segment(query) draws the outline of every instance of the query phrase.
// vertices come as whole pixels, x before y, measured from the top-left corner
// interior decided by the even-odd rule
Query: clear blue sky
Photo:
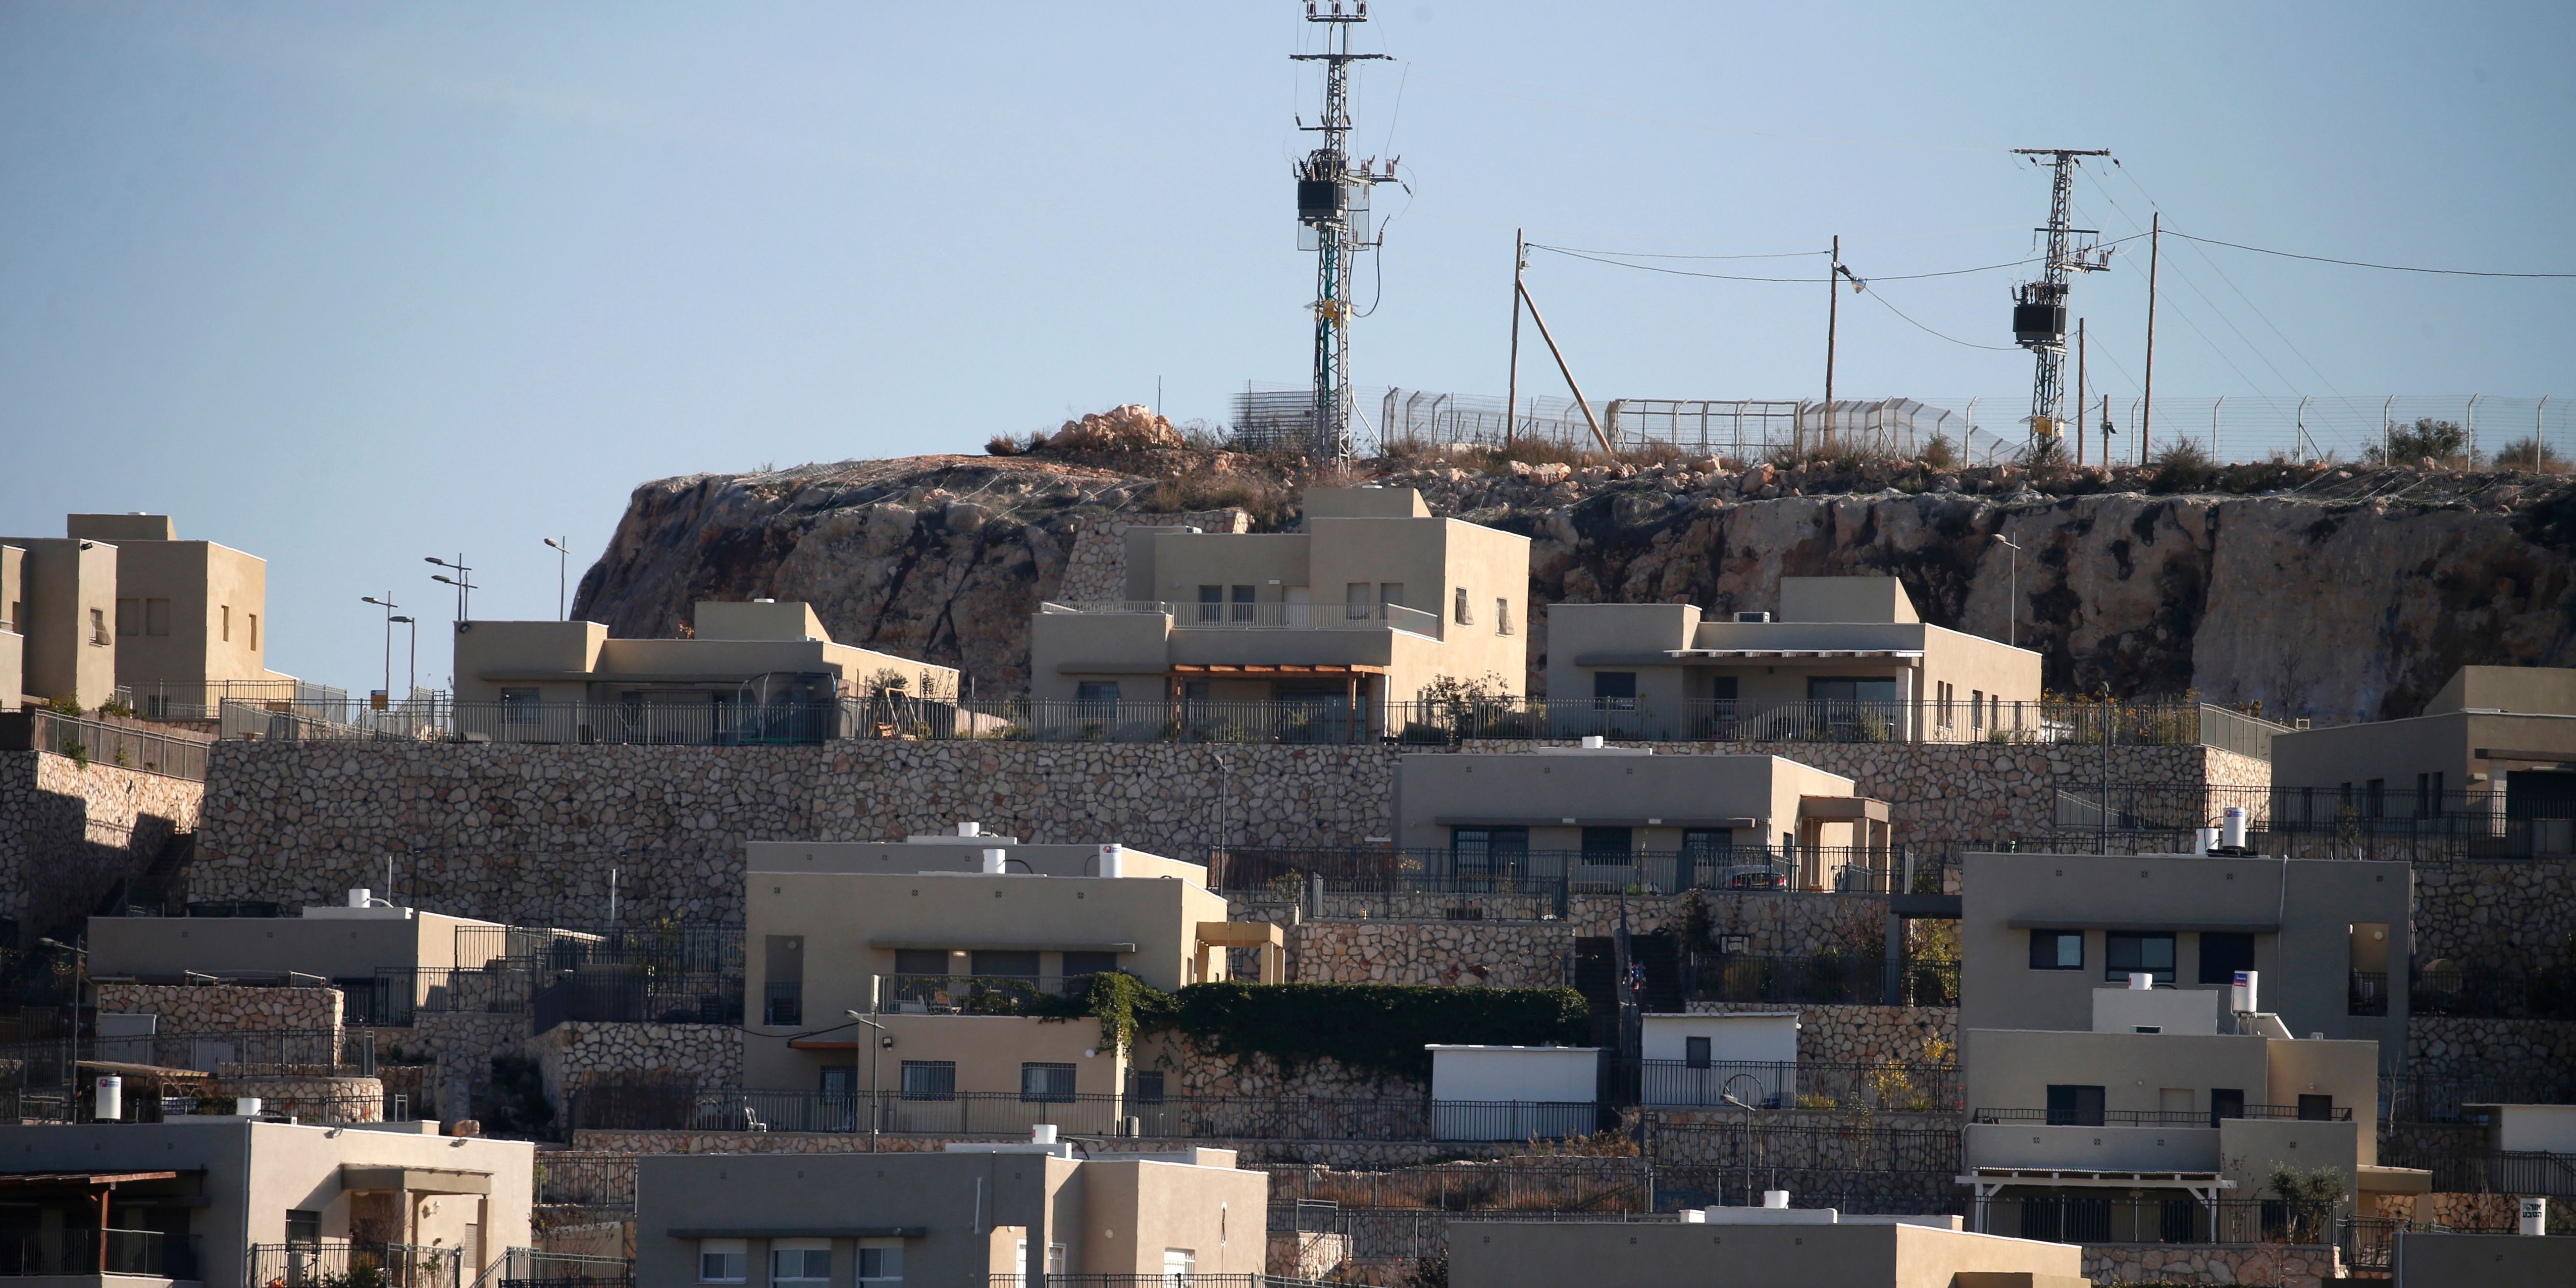
[[[639,480],[806,461],[958,450],[1162,389],[1167,414],[1222,419],[1230,388],[1303,376],[1311,260],[1295,251],[1288,167],[1314,85],[1286,56],[1310,36],[1291,0],[1177,5],[7,5],[0,22],[0,531],[53,534],[66,510],[149,510],[269,560],[273,666],[361,690],[376,682],[381,627],[358,595],[390,590],[436,625],[452,610],[420,556],[466,549],[480,568],[477,617],[551,616],[556,568],[540,537],[569,535],[579,577]],[[1356,333],[1359,382],[1500,393],[1512,228],[1561,245],[1687,255],[1815,251],[1837,232],[1855,272],[1893,276],[2024,257],[2047,191],[2012,146],[2111,147],[2126,167],[2078,187],[2083,220],[2121,235],[2156,202],[2173,228],[2288,250],[2441,267],[2575,271],[2576,5],[1540,5],[1382,0],[1361,42],[1397,57],[1363,74],[1356,151],[1401,154],[1413,199],[1388,193],[1382,302]],[[2566,400],[2576,283],[2404,277],[2167,245],[2157,388],[2173,395],[2555,394]],[[1822,287],[1708,282],[1538,256],[1530,281],[1594,396],[1814,397],[1821,382]],[[2010,397],[2028,387],[2028,357],[1952,345],[1846,294],[1838,393]],[[2077,284],[2105,387],[2129,395],[2141,362],[2143,255]],[[2006,344],[2006,272],[1874,287],[1925,326],[1983,344]],[[424,632],[424,676],[444,682],[445,629]],[[1814,276],[1817,259],[1750,262]]]

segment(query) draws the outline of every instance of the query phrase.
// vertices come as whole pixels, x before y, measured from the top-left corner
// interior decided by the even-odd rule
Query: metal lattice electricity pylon
[[[1306,239],[1317,254],[1317,285],[1314,303],[1313,401],[1310,452],[1317,461],[1338,461],[1351,456],[1349,366],[1350,288],[1353,256],[1370,248],[1369,193],[1375,184],[1394,180],[1392,158],[1383,174],[1376,172],[1373,158],[1354,167],[1345,142],[1351,125],[1347,95],[1348,63],[1390,56],[1349,52],[1349,30],[1367,19],[1367,0],[1305,0],[1306,20],[1323,25],[1324,48],[1322,52],[1292,55],[1292,60],[1324,63],[1325,81],[1321,123],[1299,127],[1323,135],[1322,144],[1297,164],[1298,216]]]
[[[2036,354],[2036,369],[2029,424],[2031,444],[2058,437],[2062,431],[2063,370],[2066,348],[2068,281],[2072,271],[2094,272],[2107,268],[2109,248],[2074,244],[2076,236],[2098,236],[2098,231],[2071,227],[2071,184],[2080,157],[2111,155],[2107,150],[2015,149],[2016,154],[2031,156],[2034,164],[2050,164],[2053,169],[2051,212],[2047,226],[2037,230],[2047,236],[2043,273],[2040,279],[2015,286],[2014,329],[2016,342]]]

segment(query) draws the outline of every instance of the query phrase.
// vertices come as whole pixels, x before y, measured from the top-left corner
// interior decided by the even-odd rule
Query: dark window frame
[[[2086,956],[2084,931],[2063,929],[2034,929],[2030,932],[2029,969],[2055,971],[2080,971],[2084,969]],[[2063,961],[2058,950],[2066,938],[2072,938],[2076,945],[2075,961],[2070,965]]]

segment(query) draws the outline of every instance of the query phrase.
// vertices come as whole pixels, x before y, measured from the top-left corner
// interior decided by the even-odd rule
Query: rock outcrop
[[[2037,478],[2015,467],[1943,471],[1906,463],[1730,470],[1708,460],[1639,465],[1375,463],[1360,476],[1421,489],[1435,512],[1532,536],[1531,603],[1685,600],[1719,611],[1770,606],[1780,575],[1879,572],[1902,577],[1927,621],[2041,649],[2052,691],[2200,695],[2281,714],[2343,719],[2409,715],[2459,664],[2569,664],[2576,567],[2576,491],[2558,477],[2243,465],[2199,482],[2217,490],[2178,492],[2154,469],[2063,471]],[[692,600],[763,595],[810,600],[837,638],[963,667],[988,694],[1027,686],[1027,615],[1064,580],[1083,538],[1149,515],[1240,506],[1233,529],[1294,522],[1293,479],[1258,459],[1179,449],[1074,456],[929,457],[659,480],[636,490],[609,550],[583,580],[577,610],[629,637],[684,633]],[[1533,691],[1545,659],[1545,617],[1532,612]]]

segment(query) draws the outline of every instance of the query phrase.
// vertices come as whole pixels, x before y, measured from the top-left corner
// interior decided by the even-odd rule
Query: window
[[[2046,1121],[2050,1125],[2101,1126],[2105,1124],[2105,1089],[2098,1085],[2074,1085],[2052,1084],[2047,1087]]]
[[[1457,827],[1452,829],[1452,871],[1461,874],[1486,874],[1516,869],[1528,854],[1528,829],[1524,826],[1500,827]]]
[[[889,1243],[863,1245],[857,1251],[857,1280],[860,1285],[899,1285],[903,1280],[903,1249],[899,1243]]]
[[[1193,1249],[1166,1249],[1164,1256],[1164,1275],[1167,1280],[1185,1279],[1195,1274],[1195,1257]]]
[[[1223,585],[1202,585],[1197,587],[1198,597],[1196,620],[1205,624],[1221,621],[1224,589]]]
[[[829,1239],[772,1239],[770,1243],[770,1278],[773,1285],[800,1284],[828,1284],[831,1277],[831,1253]]]
[[[256,613],[247,615],[248,633],[248,642],[250,650],[255,652],[259,650],[259,617]]]
[[[1710,1037],[1700,1036],[1693,1036],[1685,1038],[1685,1066],[1694,1069],[1706,1069],[1712,1067],[1712,1043]]]
[[[2365,782],[2364,817],[2376,818],[2384,816],[2385,779],[2370,779]]]
[[[698,1281],[704,1283],[746,1283],[748,1267],[747,1239],[701,1239],[699,1243],[699,1259]]]
[[[500,691],[501,719],[504,724],[537,724],[540,690],[532,687],[505,688]]]
[[[1404,597],[1404,583],[1381,583],[1379,587],[1378,603],[1381,608],[1380,617],[1389,616],[1382,611],[1385,606],[1402,606]]]
[[[1255,620],[1256,588],[1251,585],[1233,585],[1231,589],[1231,620],[1238,623],[1250,623]]]
[[[2334,1103],[2331,1094],[2300,1094],[2297,1099],[2297,1118],[2302,1121],[2331,1121],[2334,1116]]]
[[[973,950],[970,956],[971,974],[978,976],[1036,979],[1040,973],[1040,953],[1034,950]]]
[[[2418,774],[2417,817],[2441,817],[2444,813],[2445,775],[2441,772]]]
[[[1948,728],[1954,726],[1955,685],[1945,681],[1935,685],[1937,722],[1940,727]]]
[[[921,1101],[947,1101],[955,1099],[956,1067],[954,1061],[901,1061],[900,1094],[903,1099]]]
[[[1128,1099],[1136,1103],[1157,1104],[1162,1103],[1166,1094],[1165,1073],[1161,1071],[1130,1070]]]
[[[798,1025],[802,1023],[801,988],[803,975],[802,936],[765,936],[764,949],[765,972],[762,1023],[768,1025]]]
[[[2077,970],[2082,968],[2084,956],[2084,934],[2079,931],[2051,930],[2032,930],[2030,935],[2029,968],[2035,970]]]
[[[1113,712],[1120,700],[1119,683],[1114,681],[1084,681],[1077,684],[1077,703],[1086,717],[1104,715]]]
[[[949,972],[949,952],[938,949],[897,949],[895,967],[898,975],[946,976]]]
[[[1075,1099],[1075,1065],[1068,1063],[1032,1063],[1023,1063],[1020,1099],[1025,1102],[1069,1102]]]
[[[2214,1088],[2210,1091],[2211,1125],[2215,1127],[2220,1119],[2243,1119],[2245,1106],[2245,1094],[2242,1089]]]
[[[1453,616],[1457,624],[1472,624],[1472,616],[1469,605],[1470,601],[1468,590],[1462,586],[1455,588],[1454,595]]]
[[[153,597],[144,601],[144,635],[156,637],[168,637],[171,633],[171,600]],[[254,626],[254,647],[256,647],[256,631]]]
[[[2156,983],[2168,986],[2175,984],[2175,936],[2170,932],[2111,932],[2106,935],[2105,981],[2124,982],[2130,973],[2146,973],[2152,975]]]
[[[1346,583],[1346,620],[1365,621],[1370,618],[1373,584],[1368,582]]]
[[[231,616],[230,607],[228,605],[220,607],[221,640],[228,643],[231,639]]]
[[[1969,707],[1971,729],[1981,731],[1985,726],[1984,697],[1983,691],[1972,689]]]
[[[1897,696],[1897,681],[1891,677],[1836,677],[1818,676],[1808,678],[1808,700],[1813,701],[1858,702],[1894,702]]]
[[[321,1213],[317,1210],[289,1210],[286,1214],[286,1241],[291,1244],[307,1244],[318,1243],[321,1237]]]
[[[1501,636],[1512,636],[1514,631],[1510,609],[1510,601],[1506,598],[1497,597],[1496,602],[1496,635]]]
[[[1632,860],[1633,830],[1623,826],[1588,826],[1581,829],[1581,860],[1587,864],[1625,865]]]
[[[89,612],[91,636],[90,643],[95,646],[103,646],[112,643],[112,638],[108,633],[104,610],[92,608]]]
[[[2199,937],[2199,956],[2197,982],[2203,985],[2228,986],[2232,984],[2234,971],[2255,969],[2254,934],[2235,932],[2202,932]]]
[[[141,635],[142,619],[142,604],[139,599],[119,598],[116,602],[116,634],[121,637],[132,637]]]
[[[1592,673],[1593,695],[1597,708],[1609,710],[1633,710],[1636,706],[1636,672],[1596,671]]]
[[[1114,972],[1117,968],[1117,954],[1113,951],[1067,951],[1062,954],[1062,974],[1067,980]]]

